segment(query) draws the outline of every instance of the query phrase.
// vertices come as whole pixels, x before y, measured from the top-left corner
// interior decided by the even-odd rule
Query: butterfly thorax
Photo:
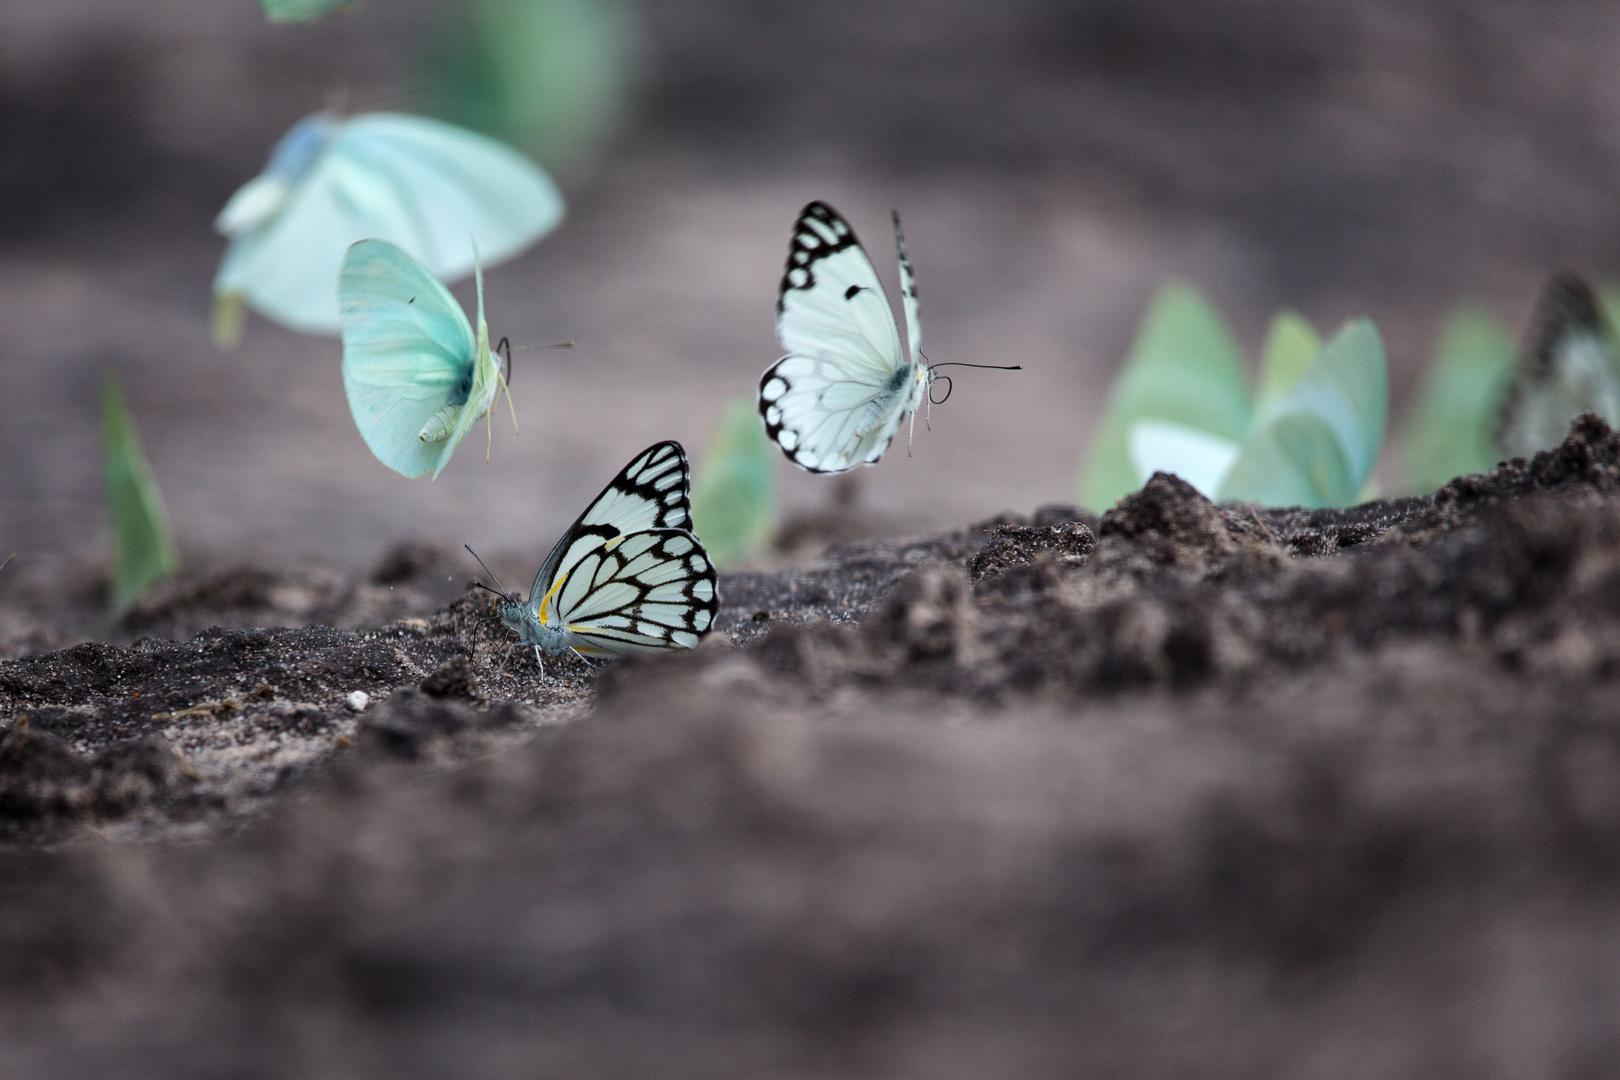
[[[539,610],[527,603],[513,601],[502,604],[499,610],[499,618],[504,625],[518,634],[521,644],[536,646],[543,652],[549,654],[559,654],[567,651],[575,645],[575,636],[564,627],[555,624],[551,621],[549,608],[542,606]]]
[[[310,171],[330,140],[337,122],[336,118],[331,112],[321,112],[309,116],[299,121],[280,139],[272,151],[263,174],[295,185]]]

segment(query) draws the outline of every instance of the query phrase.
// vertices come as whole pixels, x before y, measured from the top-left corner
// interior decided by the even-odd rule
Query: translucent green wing
[[[1457,476],[1488,471],[1501,459],[1493,436],[1505,387],[1512,370],[1514,346],[1508,332],[1498,319],[1484,308],[1469,304],[1453,310],[1444,320],[1438,337],[1433,364],[1423,388],[1406,422],[1401,441],[1405,490],[1416,493],[1430,492]]]
[[[426,267],[399,248],[379,240],[363,240],[351,246],[342,266],[337,289],[342,317],[344,383],[352,413],[364,440],[380,461],[409,478],[440,469],[472,423],[464,417],[476,374],[475,351],[479,345],[458,303]],[[430,442],[421,436],[436,417],[448,419],[454,436]],[[447,417],[447,406],[460,411]]]
[[[1136,339],[1111,394],[1105,415],[1091,444],[1080,493],[1083,504],[1100,511],[1139,487],[1145,478],[1131,458],[1132,427],[1144,420],[1163,422],[1229,443],[1239,443],[1247,433],[1250,411],[1249,393],[1238,346],[1218,313],[1199,293],[1184,285],[1168,285],[1158,295],[1141,322]],[[1144,441],[1140,428],[1136,437],[1139,445]]]
[[[109,374],[102,385],[102,432],[106,494],[112,537],[111,605],[116,613],[123,610],[150,584],[178,569],[179,560],[161,495],[142,449],[119,383]]]
[[[310,333],[335,333],[341,324],[332,288],[349,245],[363,239],[384,239],[417,258],[442,279],[454,280],[474,269],[468,236],[475,238],[487,262],[494,263],[513,256],[555,228],[564,214],[564,201],[551,179],[525,156],[489,138],[441,122],[399,114],[373,113],[333,122],[307,164],[284,182],[288,191],[275,194],[276,211],[234,235],[214,284],[215,295],[239,294],[260,313],[294,329]]]
[[[359,0],[262,0],[262,6],[268,20],[272,22],[303,22],[314,21],[335,10],[352,5]]]
[[[1154,419],[1144,419],[1133,422],[1128,431],[1127,444],[1130,460],[1136,475],[1144,480],[1161,471],[1172,474],[1184,480],[1207,497],[1214,498],[1223,480],[1239,453],[1240,445],[1236,440],[1224,439],[1185,425]]]
[[[1272,319],[1262,352],[1260,377],[1251,429],[1264,423],[1278,403],[1283,400],[1316,359],[1322,346],[1321,338],[1309,322],[1297,313],[1285,309],[1277,312]]]
[[[724,568],[739,562],[764,540],[773,525],[775,509],[775,451],[757,418],[753,401],[738,397],[728,402],[715,428],[695,476],[691,499],[693,528],[717,564]]]
[[[1219,499],[1255,502],[1267,506],[1329,507],[1353,504],[1367,483],[1376,464],[1386,424],[1388,388],[1384,346],[1375,326],[1365,318],[1348,323],[1321,348],[1315,362],[1297,379],[1292,390],[1273,407],[1270,417],[1249,436],[1221,487]]]

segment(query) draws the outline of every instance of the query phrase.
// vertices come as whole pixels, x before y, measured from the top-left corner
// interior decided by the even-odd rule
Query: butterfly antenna
[[[963,366],[975,368],[995,370],[1022,370],[1022,365],[993,365],[959,362],[944,362],[937,364],[930,364],[930,368],[935,368],[947,366]]]
[[[404,97],[427,93],[430,88],[425,84],[405,89],[377,95],[351,103],[347,103],[336,111],[348,111],[352,109],[358,109]],[[348,88],[344,87],[343,93],[346,98],[348,92]]]
[[[477,586],[500,595],[504,599],[510,601],[514,599],[511,594],[507,593],[498,578],[468,544],[463,545],[480,564],[483,569],[496,584],[497,589],[490,589],[481,582],[473,582]]]

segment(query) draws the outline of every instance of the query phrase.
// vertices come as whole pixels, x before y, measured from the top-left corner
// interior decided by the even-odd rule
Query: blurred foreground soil
[[[510,661],[479,593],[439,597],[439,554],[406,550],[362,580],[231,576],[173,584],[102,642],[0,662],[0,1055],[7,1077],[1015,1077],[1612,1077],[1620,1046],[1620,435],[1586,417],[1559,450],[1450,483],[1433,496],[1313,513],[1216,506],[1164,475],[1099,519],[1057,506],[924,539],[846,544],[807,568],[725,577],[723,631],[692,654],[603,668]]]

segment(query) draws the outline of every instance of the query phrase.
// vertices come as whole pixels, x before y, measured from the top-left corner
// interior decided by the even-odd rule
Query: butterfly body
[[[883,287],[850,225],[828,204],[813,201],[803,209],[794,227],[786,268],[779,286],[777,336],[787,353],[762,374],[757,405],[768,435],[795,464],[811,472],[834,473],[878,462],[904,421],[926,405],[935,372],[922,360],[916,286],[896,214],[894,223],[909,343],[904,349]]]
[[[690,530],[689,469],[683,449],[676,442],[664,442],[645,449],[610,482],[554,547],[535,577],[527,600],[505,593],[497,611],[502,624],[519,635],[515,645],[532,647],[537,657],[573,652],[585,657],[651,653],[694,647],[712,628],[719,601],[716,573],[705,549]]]

